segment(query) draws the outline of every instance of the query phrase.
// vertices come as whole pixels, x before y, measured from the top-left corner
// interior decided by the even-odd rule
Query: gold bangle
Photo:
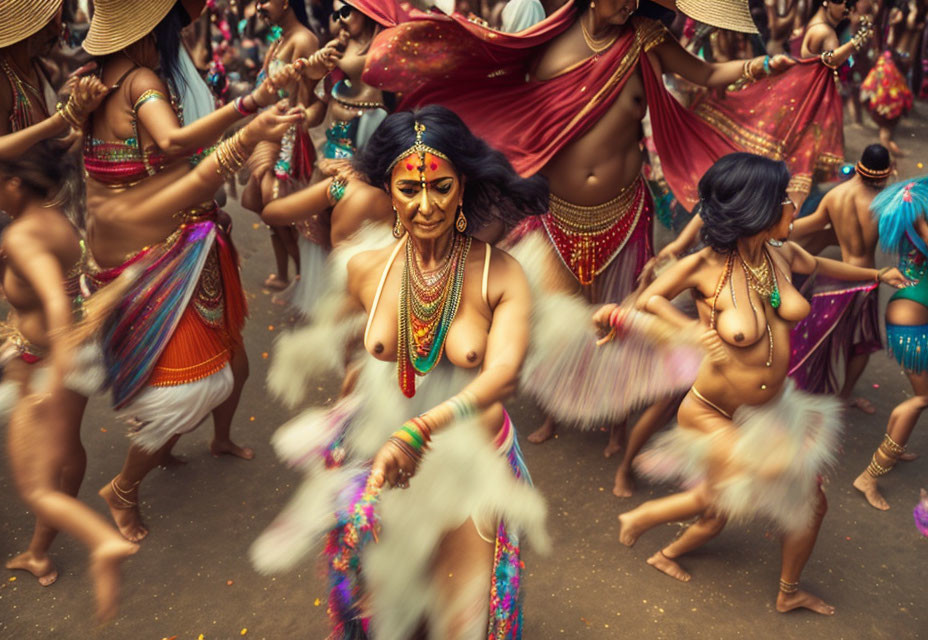
[[[887,272],[891,270],[891,267],[884,267],[879,270],[878,271],[876,277],[876,282],[880,283],[882,282],[882,278]]]
[[[833,64],[832,59],[833,59],[834,51],[832,50],[827,50],[820,53],[820,58],[823,64],[827,67],[833,70],[837,70],[838,65]]]
[[[81,128],[81,122],[67,109],[70,104],[70,100],[67,106],[60,103],[56,104],[56,111],[70,128],[79,129]]]
[[[799,582],[792,583],[779,579],[779,585],[780,591],[785,594],[790,595],[796,593],[799,589]]]

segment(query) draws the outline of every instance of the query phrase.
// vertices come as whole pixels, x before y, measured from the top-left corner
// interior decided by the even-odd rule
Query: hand
[[[243,136],[247,144],[253,145],[260,141],[279,141],[290,126],[300,123],[304,117],[304,111],[299,107],[287,108],[286,100],[281,100],[277,105],[262,112],[244,127]]]
[[[788,56],[781,54],[774,56],[770,59],[769,64],[771,71],[771,75],[776,75],[785,71],[791,68],[796,64],[796,60]],[[761,69],[763,68],[763,64],[761,62]],[[756,73],[755,77],[760,77]]]
[[[85,120],[88,115],[97,109],[102,102],[112,89],[103,84],[96,76],[85,76],[78,79],[71,94],[69,101],[72,105],[72,111],[75,117],[81,121]]]
[[[417,461],[411,457],[393,442],[387,441],[375,455],[372,467],[371,478],[374,486],[379,488],[387,484],[392,487],[408,488],[410,479],[415,475],[417,468]]]
[[[75,70],[68,75],[65,82],[58,91],[59,99],[62,102],[66,102],[74,90],[82,76],[87,73],[96,69],[98,65],[95,61],[91,61]]]
[[[255,103],[259,107],[265,107],[271,105],[280,98],[279,92],[299,82],[307,61],[301,58],[287,65],[274,74],[270,74],[261,85],[250,94]]]
[[[614,327],[610,324],[611,316],[615,310],[620,305],[611,303],[602,306],[593,313],[593,323],[596,328],[599,335],[604,338],[603,342],[607,342],[606,337],[611,339]]]
[[[711,362],[715,364],[722,364],[728,361],[729,357],[729,353],[727,348],[718,333],[714,328],[703,332],[700,341],[708,356]]]
[[[894,267],[883,272],[878,273],[878,281],[889,285],[899,289],[915,285],[915,283],[904,276],[898,268]]]
[[[341,36],[338,38],[334,39],[306,59],[306,65],[303,72],[305,77],[313,81],[317,81],[325,77],[335,67],[337,63],[342,57],[344,48],[341,42]]]

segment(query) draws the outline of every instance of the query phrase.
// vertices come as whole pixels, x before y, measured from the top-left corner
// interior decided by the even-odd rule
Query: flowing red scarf
[[[521,175],[532,175],[546,165],[560,150],[586,132],[611,106],[640,62],[656,144],[667,182],[679,200],[690,209],[695,204],[697,179],[721,156],[736,151],[749,151],[787,162],[797,186],[808,190],[814,169],[833,169],[843,156],[841,105],[831,70],[814,61],[804,61],[782,75],[761,80],[743,91],[711,94],[689,109],[682,107],[662,85],[645,53],[669,35],[659,23],[637,17],[611,48],[582,61],[553,78],[541,81],[529,76],[530,66],[550,41],[573,24],[576,12],[570,2],[544,21],[518,34],[501,33],[467,21],[463,16],[422,15],[379,33],[372,44],[364,75],[365,83],[402,94],[401,110],[439,103],[454,110],[476,134],[506,155]]]

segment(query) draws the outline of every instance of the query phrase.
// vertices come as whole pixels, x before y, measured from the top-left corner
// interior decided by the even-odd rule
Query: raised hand
[[[71,94],[70,103],[72,103],[72,112],[81,122],[91,113],[98,108],[104,99],[110,92],[112,88],[105,85],[95,76],[85,76],[78,79]]]
[[[276,141],[281,139],[289,127],[302,121],[304,117],[304,111],[299,107],[288,108],[286,101],[282,100],[276,106],[261,113],[244,128],[243,134],[252,142],[263,141]]]
[[[328,43],[306,59],[307,64],[303,72],[306,77],[311,80],[317,81],[325,77],[336,65],[343,55],[345,43],[347,42],[347,32],[342,32],[339,36]]]
[[[392,441],[388,441],[380,449],[373,459],[371,478],[375,487],[382,487],[385,483],[392,487],[403,488],[408,488],[409,479],[415,475],[419,463]]]
[[[301,58],[285,66],[275,73],[269,75],[261,85],[251,92],[251,97],[259,108],[271,105],[280,98],[285,97],[287,88],[299,82],[307,63],[305,59]]]

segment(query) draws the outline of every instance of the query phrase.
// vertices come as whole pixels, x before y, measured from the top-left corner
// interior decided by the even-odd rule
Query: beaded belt
[[[6,345],[10,345],[18,355],[20,359],[29,364],[34,364],[40,362],[48,353],[47,349],[37,346],[28,341],[18,329],[14,327],[9,319],[5,322],[0,322],[0,340],[5,340]]]
[[[550,211],[541,218],[545,228],[563,261],[582,285],[587,286],[608,266],[625,246],[636,228],[646,203],[647,189],[640,175],[632,184],[624,188],[616,197],[605,203],[593,206],[575,205],[550,194]]]

